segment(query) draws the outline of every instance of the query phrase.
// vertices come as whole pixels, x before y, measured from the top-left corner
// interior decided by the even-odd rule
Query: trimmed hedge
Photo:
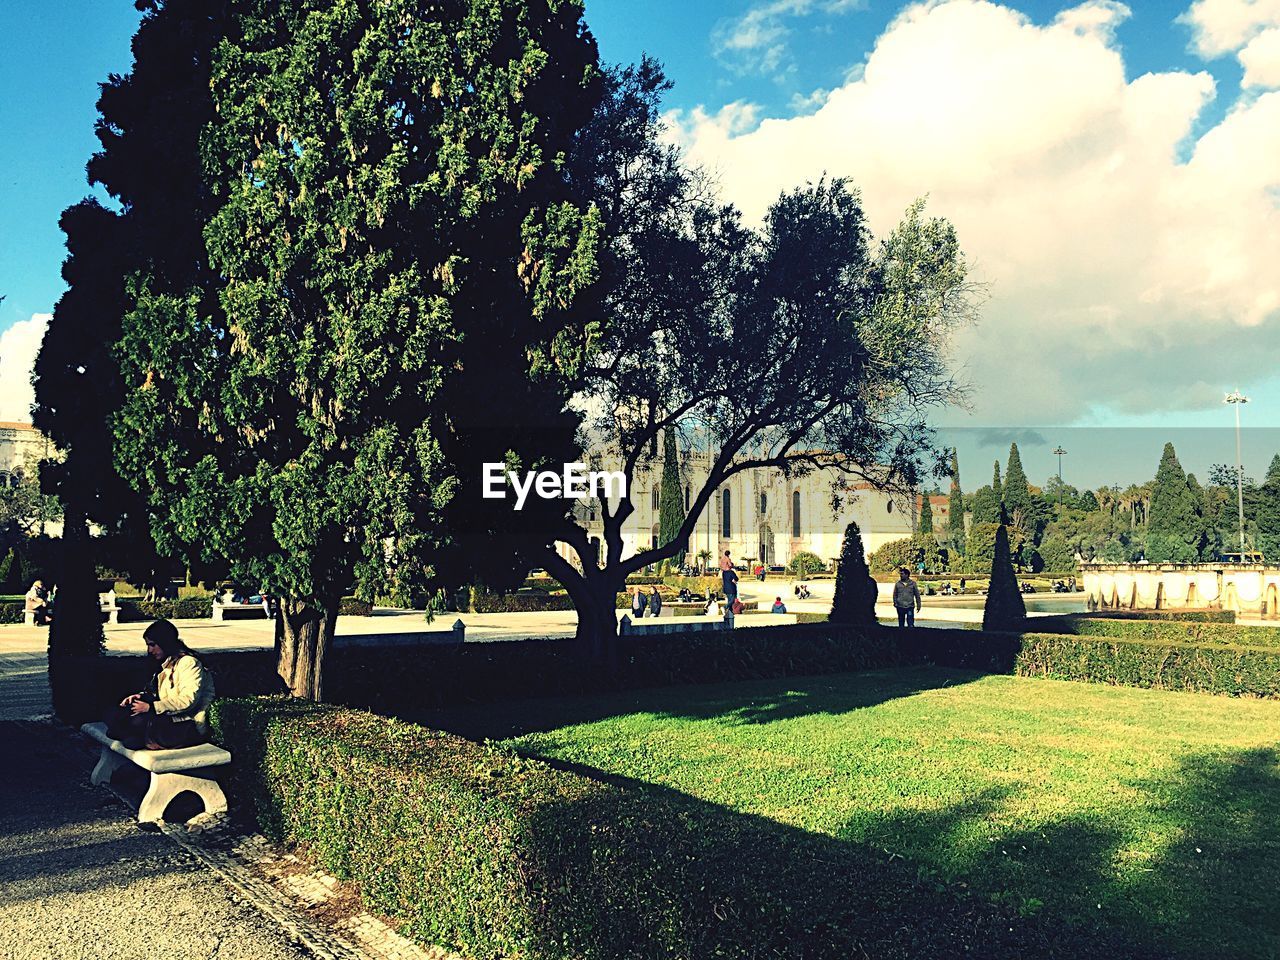
[[[152,601],[117,597],[117,604],[119,608],[119,621],[124,622],[134,622],[161,619],[212,619],[212,596],[204,596],[176,600],[166,599]]]
[[[1235,623],[1237,619],[1236,611],[1230,610],[1180,609],[1169,608],[1160,610],[1100,610],[1090,614],[1079,614],[1075,616],[1086,616],[1116,620],[1145,620],[1149,621],[1166,620],[1207,623]]]
[[[521,592],[503,595],[489,592],[478,588],[471,588],[469,602],[470,612],[479,613],[534,612],[571,610],[575,608],[572,598],[566,593],[549,594],[543,591]]]
[[[339,608],[339,615],[344,616],[361,616],[365,617],[372,616],[373,612],[373,604],[369,602],[359,599],[353,596],[341,598]]]
[[[0,624],[19,624],[24,622],[25,601],[18,601],[16,602],[6,602],[0,603]]]
[[[1035,628],[1036,632],[1112,638],[1162,643],[1166,642],[1201,645],[1225,645],[1259,647],[1280,647],[1280,627],[1272,627],[1200,620],[1145,619],[1133,618],[1117,619],[1076,615],[1035,618],[1029,625]]]
[[[1074,929],[1067,932],[1050,916],[1019,917],[1015,906],[983,903],[882,852],[806,832],[634,781],[586,775],[431,730],[358,712],[276,699],[218,702],[211,713],[216,738],[235,755],[233,791],[248,800],[263,831],[276,840],[300,844],[330,872],[357,885],[367,908],[389,917],[409,937],[481,960],[515,956],[530,960],[657,958],[828,958],[1150,956],[1109,932]]]

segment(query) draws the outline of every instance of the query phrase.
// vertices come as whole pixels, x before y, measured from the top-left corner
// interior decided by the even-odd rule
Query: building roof
[[[0,421],[0,429],[8,429],[23,430],[37,432],[33,425],[29,423],[10,421]]]

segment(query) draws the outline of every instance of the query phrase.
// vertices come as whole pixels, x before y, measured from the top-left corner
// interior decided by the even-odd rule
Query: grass
[[[1010,902],[1029,914],[1045,909],[1073,923],[1113,925],[1186,956],[1274,957],[1280,954],[1280,905],[1273,893],[1280,870],[1280,703],[918,668],[834,676],[654,690],[600,698],[533,701],[414,718],[474,737],[503,739],[523,753],[670,788],[714,804],[843,841],[874,846],[917,866],[923,875],[964,884],[979,897]]]

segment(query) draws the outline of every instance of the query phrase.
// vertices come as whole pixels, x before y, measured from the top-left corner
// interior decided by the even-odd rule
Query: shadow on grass
[[[477,740],[502,740],[630,714],[648,714],[664,718],[701,720],[718,719],[731,724],[765,724],[817,714],[838,715],[927,691],[979,681],[983,675],[972,671],[927,667],[907,667],[858,672],[870,681],[852,688],[841,675],[806,676],[767,680],[739,681],[724,685],[661,687],[591,696],[549,698],[396,713],[397,718]]]
[[[952,879],[981,877],[988,896],[1024,909],[1043,902],[1075,923],[1093,916],[1116,929],[1130,930],[1140,943],[1163,946],[1185,957],[1275,957],[1280,955],[1280,901],[1276,896],[1276,879],[1280,874],[1280,764],[1273,748],[1196,755],[1185,759],[1166,775],[1133,783],[1139,798],[1132,811],[1133,826],[1125,831],[1105,815],[1075,816],[1026,831],[1000,831],[987,818],[998,809],[1000,798],[987,795],[964,807],[889,819],[867,811],[849,821],[839,835],[847,840],[906,853],[907,858],[924,864],[960,863]],[[1150,853],[1150,839],[1134,844],[1133,834],[1156,817],[1170,842]]]
[[[556,891],[530,919],[531,956],[550,958],[565,948],[588,960],[618,960],[622,958],[785,957],[795,960],[842,960],[846,958],[1152,958],[1172,955],[1152,937],[1100,923],[1071,923],[1049,910],[1029,915],[1017,902],[976,897],[960,886],[944,884],[910,862],[867,847],[809,833],[760,816],[740,814],[669,789],[611,775],[607,789],[583,792],[570,801],[542,805],[532,811],[524,829],[532,856],[522,858],[522,870],[534,890]],[[950,812],[957,817],[977,816],[997,795]],[[578,774],[594,774],[590,769],[560,764]]]

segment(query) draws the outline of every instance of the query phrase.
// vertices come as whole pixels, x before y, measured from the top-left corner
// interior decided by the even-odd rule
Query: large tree
[[[1009,522],[1028,534],[1033,533],[1036,519],[1032,496],[1016,442],[1011,444],[1002,490],[1005,509]]]
[[[991,485],[979,488],[972,497],[971,508],[973,524],[1002,524],[1006,521],[999,461],[995,461],[993,468],[993,480]]]
[[[932,506],[930,500],[931,494],[930,490],[926,489],[921,496],[921,505],[918,523],[918,532],[922,535],[932,535],[934,531]]]
[[[1204,536],[1203,521],[1198,500],[1179,461],[1172,443],[1166,443],[1162,455],[1151,494],[1147,526],[1147,559],[1154,562],[1189,562],[1199,558]]]
[[[597,223],[571,197],[561,161],[597,101],[594,45],[573,2],[506,0],[468,6],[397,0],[372,5],[286,0],[240,0],[212,57],[209,84],[212,112],[199,137],[210,207],[202,238],[209,274],[184,283],[145,270],[136,277],[121,349],[127,390],[116,453],[125,473],[148,493],[159,537],[186,552],[230,563],[236,576],[283,597],[278,653],[280,673],[296,696],[323,696],[323,667],[342,594],[354,587],[366,597],[426,580],[426,561],[447,539],[451,519],[461,525],[478,498],[456,496],[481,485],[475,455],[533,467],[531,448],[549,433],[571,441],[575,419],[564,411],[565,379],[579,362],[588,331],[572,300],[592,276]],[[481,516],[472,531],[480,544],[489,542],[489,522]]]
[[[737,212],[706,197],[702,183],[661,136],[660,100],[666,84],[656,65],[649,61],[610,77],[610,96],[584,142],[578,172],[599,204],[608,239],[601,257],[599,347],[580,390],[591,413],[588,442],[634,479],[665,430],[687,432],[711,453],[691,492],[689,511],[675,536],[628,555],[622,530],[636,508],[629,495],[601,504],[603,541],[594,543],[580,527],[565,524],[556,534],[573,559],[549,552],[543,565],[565,584],[579,612],[578,636],[597,654],[606,654],[616,633],[615,596],[629,573],[677,554],[718,490],[744,471],[770,467],[791,475],[828,466],[909,492],[942,458],[932,450],[924,415],[956,393],[943,359],[949,332],[972,314],[964,262],[952,227],[913,204],[902,223],[878,245],[870,238],[858,193],[844,180],[823,181],[780,195],[757,230],[743,225]]]
[[[949,474],[951,479],[948,502],[948,516],[947,537],[952,550],[962,551],[966,535],[965,524],[965,501],[960,482],[958,462],[958,451],[953,447]]]

